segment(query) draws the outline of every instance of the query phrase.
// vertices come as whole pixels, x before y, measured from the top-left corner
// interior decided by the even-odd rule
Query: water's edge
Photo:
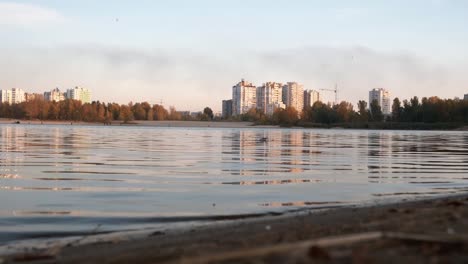
[[[200,217],[205,221],[189,221],[180,226],[174,225],[168,226],[164,228],[150,228],[138,230],[131,230],[101,233],[97,232],[93,232],[62,237],[30,239],[8,242],[0,246],[0,256],[16,255],[25,253],[32,254],[44,252],[48,252],[52,249],[56,251],[66,247],[76,247],[104,243],[119,243],[133,241],[140,241],[157,236],[168,235],[182,236],[189,235],[195,230],[208,230],[230,228],[234,228],[239,225],[244,224],[249,224],[268,223],[274,221],[280,221],[303,215],[309,215],[327,213],[339,214],[345,210],[362,209],[375,209],[390,208],[396,206],[409,206],[416,205],[421,202],[428,202],[448,199],[453,198],[463,198],[468,196],[468,191],[464,193],[422,197],[416,197],[406,198],[402,200],[393,198],[379,201],[370,201],[360,204],[314,208],[300,208],[279,213],[252,214],[246,215],[215,216],[212,220],[207,220],[211,217]]]

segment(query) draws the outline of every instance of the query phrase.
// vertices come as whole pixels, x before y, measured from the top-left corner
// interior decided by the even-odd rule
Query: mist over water
[[[392,198],[399,199],[455,193],[468,190],[468,134],[464,132],[333,130],[252,128],[244,129],[125,127],[26,125],[0,125],[0,243],[17,239],[136,229],[151,227],[183,226],[193,222],[207,222],[225,219],[235,219],[238,215],[251,216],[301,209],[343,206]]]

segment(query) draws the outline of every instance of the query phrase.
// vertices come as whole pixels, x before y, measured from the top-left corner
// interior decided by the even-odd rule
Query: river
[[[334,207],[456,193],[468,191],[468,133],[452,131],[392,131],[250,128],[184,128],[42,125],[0,125],[0,243],[22,239],[63,236],[93,232],[102,232],[183,225],[195,222],[209,222],[221,219],[307,209]]]

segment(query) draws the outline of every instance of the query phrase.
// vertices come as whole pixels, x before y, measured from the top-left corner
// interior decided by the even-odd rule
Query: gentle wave
[[[405,199],[409,197],[430,196],[464,192],[468,190],[468,136],[465,132],[280,129],[250,128],[246,129],[120,127],[83,126],[0,125],[0,199],[5,202],[0,203],[0,236],[8,235],[4,241],[36,236],[73,234],[92,230],[99,224],[102,232],[124,229],[143,228],[177,222],[204,221],[216,221],[238,215],[260,215],[313,208],[327,208],[387,199]]]

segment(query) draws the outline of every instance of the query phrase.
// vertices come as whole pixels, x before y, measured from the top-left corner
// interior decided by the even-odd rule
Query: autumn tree
[[[156,104],[152,106],[153,114],[153,119],[156,120],[160,121],[168,119],[169,114],[167,110],[162,106],[160,105]]]
[[[147,114],[145,110],[140,103],[135,103],[132,108],[133,114],[136,120],[146,120],[147,118]]]
[[[153,120],[153,115],[152,106],[147,102],[143,102],[142,104],[141,102],[141,107],[144,111],[145,112],[145,116],[144,120]]]
[[[276,124],[278,124],[288,126],[292,126],[296,125],[299,119],[299,114],[297,110],[293,107],[286,107],[286,109],[283,109],[279,108],[274,111],[272,118]]]
[[[11,118],[10,107],[9,103],[5,102],[4,103],[0,102],[0,118]]]
[[[256,122],[262,123],[266,122],[267,117],[266,116],[264,112],[260,110],[255,107],[253,107],[250,109],[245,113],[239,116],[241,121]]]
[[[119,120],[121,120],[125,123],[127,123],[130,121],[134,120],[134,118],[133,113],[131,109],[131,105],[121,105],[120,108]]]
[[[39,119],[42,120],[48,119],[50,107],[50,103],[46,101],[40,100],[42,101],[38,101],[39,108],[40,110],[38,116]]]
[[[173,106],[171,106],[169,112],[169,114],[168,119],[171,120],[181,120],[182,116],[181,115],[179,112],[177,112],[176,108]]]
[[[30,100],[32,101],[22,103],[25,113],[25,118],[30,119],[38,119],[41,111],[41,105],[40,105],[43,100],[37,99],[33,99],[35,100]]]
[[[50,105],[48,115],[48,119],[53,120],[59,120],[60,109],[58,103],[54,101],[55,102],[51,102]]]

